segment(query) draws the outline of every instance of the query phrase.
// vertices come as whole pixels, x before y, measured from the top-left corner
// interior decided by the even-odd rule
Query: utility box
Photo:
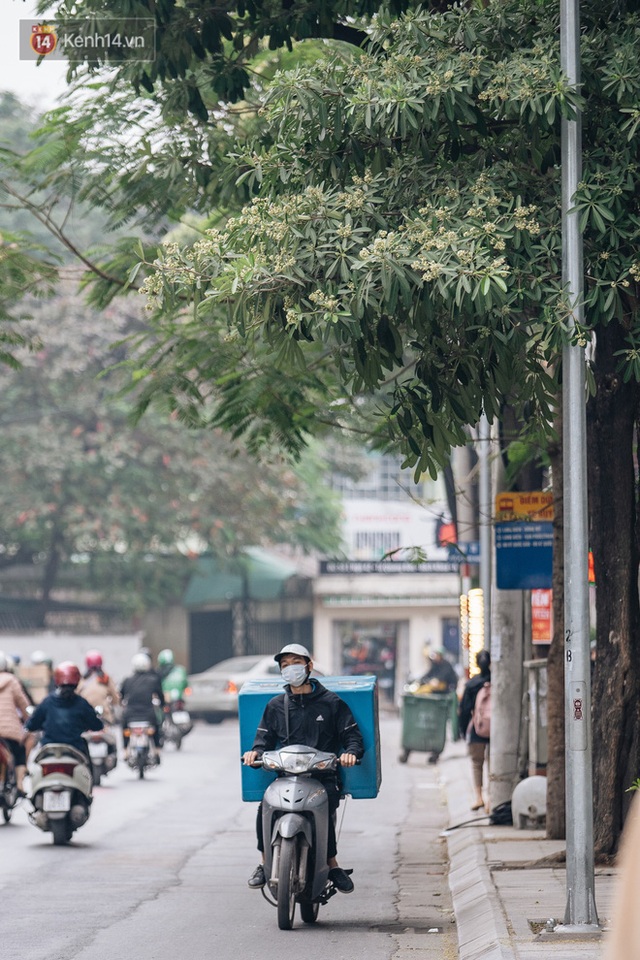
[[[319,681],[325,687],[340,696],[349,706],[360,729],[364,742],[365,752],[360,764],[349,768],[340,768],[344,793],[355,799],[376,798],[381,782],[381,758],[379,724],[377,678],[373,675],[353,677],[349,676],[322,677]],[[278,679],[262,679],[245,681],[239,693],[240,754],[251,749],[257,728],[268,700],[283,692],[284,683]],[[261,801],[266,787],[275,777],[275,773],[241,765],[242,801]]]
[[[35,704],[39,704],[48,695],[49,691],[50,674],[48,666],[43,663],[38,664],[28,665],[20,664],[16,670],[16,674],[18,678],[24,685]]]

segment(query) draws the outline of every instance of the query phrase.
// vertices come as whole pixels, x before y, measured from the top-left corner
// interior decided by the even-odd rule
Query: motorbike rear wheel
[[[54,845],[66,845],[71,838],[73,832],[66,818],[64,819],[58,819],[50,821]]]
[[[296,902],[295,898],[299,859],[299,844],[297,838],[282,838],[281,843],[278,881],[277,902],[278,928],[284,930],[290,930],[293,926]]]

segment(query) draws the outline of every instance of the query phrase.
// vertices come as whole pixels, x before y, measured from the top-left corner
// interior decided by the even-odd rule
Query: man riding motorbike
[[[165,700],[170,699],[184,699],[184,692],[188,684],[186,669],[182,666],[175,663],[175,658],[172,650],[167,648],[160,651],[157,658],[158,666],[158,672],[161,678],[162,686],[165,696]]]
[[[156,748],[161,748],[160,727],[158,719],[157,706],[163,703],[163,694],[161,682],[158,674],[152,668],[151,658],[145,653],[139,652],[132,657],[131,665],[134,673],[125,679],[121,685],[120,692],[123,704],[123,737],[126,756],[128,749],[128,737],[125,731],[129,722],[135,720],[145,720],[154,731],[153,737]]]
[[[64,661],[56,667],[53,674],[57,692],[48,695],[36,708],[25,724],[26,731],[42,731],[41,743],[63,743],[72,746],[86,755],[89,762],[88,744],[81,734],[88,730],[102,730],[104,725],[89,702],[75,692],[81,678],[79,667],[70,661]]]
[[[285,692],[272,698],[267,704],[257,730],[252,749],[244,753],[242,759],[244,764],[251,765],[266,752],[284,744],[304,744],[322,751],[336,753],[342,766],[353,766],[364,754],[363,738],[349,706],[335,693],[326,689],[318,680],[310,677],[313,667],[311,655],[305,647],[299,644],[287,644],[274,658],[280,667],[282,677],[285,681]],[[338,866],[335,826],[335,814],[340,803],[341,787],[338,777],[333,771],[320,775],[329,796],[330,808],[328,850],[329,877],[338,890],[345,893],[353,891],[354,885],[348,873]],[[266,882],[263,864],[260,863],[248,881],[250,888],[262,888]],[[259,804],[256,827],[259,851],[264,854],[264,839],[262,829],[262,812]]]

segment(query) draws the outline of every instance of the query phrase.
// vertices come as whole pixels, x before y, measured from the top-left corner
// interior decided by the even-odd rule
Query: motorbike
[[[17,803],[18,799],[18,794],[15,773],[15,766],[12,752],[6,741],[0,737],[0,805],[5,823],[10,821],[13,810]]]
[[[296,904],[300,905],[301,920],[309,925],[316,922],[320,906],[326,904],[338,891],[330,879],[327,858],[329,815],[329,800],[325,785],[313,774],[336,769],[339,762],[336,754],[319,751],[313,747],[297,744],[266,752],[255,765],[278,774],[266,789],[262,801],[263,835],[265,839],[265,858],[264,869],[267,880],[266,886],[273,899],[262,889],[263,896],[277,908],[278,928],[288,930],[293,928]]]
[[[124,733],[129,739],[126,757],[127,764],[133,770],[137,770],[139,779],[143,779],[146,771],[160,764],[160,757],[153,739],[155,731],[154,727],[149,725],[148,720],[132,720],[125,725]]]
[[[178,696],[172,696],[170,700],[164,704],[164,710],[162,726],[162,736],[164,742],[173,744],[178,751],[181,747],[183,738],[192,730],[193,726],[189,712],[185,708],[184,700]]]
[[[31,802],[34,809],[28,814],[30,822],[45,832],[52,832],[54,845],[64,845],[71,839],[72,834],[88,820],[92,802],[92,777],[89,758],[81,751],[65,743],[49,743],[39,748],[29,767],[31,783]]]
[[[105,723],[103,730],[86,732],[83,736],[87,741],[94,785],[99,785],[102,777],[114,769],[117,764],[117,742],[115,733],[111,725]]]

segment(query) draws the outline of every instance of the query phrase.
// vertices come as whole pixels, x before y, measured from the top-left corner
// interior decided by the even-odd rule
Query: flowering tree
[[[161,411],[152,411],[138,424],[131,423],[128,406],[118,394],[123,378],[118,370],[109,369],[124,353],[112,349],[113,340],[136,326],[135,315],[114,307],[99,314],[89,312],[78,295],[68,290],[44,305],[34,305],[34,318],[24,326],[32,342],[41,342],[38,350],[17,350],[20,368],[0,367],[0,469],[3,479],[0,495],[0,568],[20,563],[32,566],[43,617],[52,596],[65,586],[137,612],[178,599],[191,569],[189,558],[209,549],[219,556],[233,555],[246,546],[288,544],[307,551],[335,551],[340,546],[339,505],[322,483],[324,468],[316,451],[294,468],[278,455],[258,462],[217,430],[195,434]]]

